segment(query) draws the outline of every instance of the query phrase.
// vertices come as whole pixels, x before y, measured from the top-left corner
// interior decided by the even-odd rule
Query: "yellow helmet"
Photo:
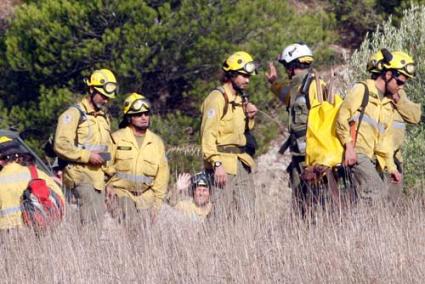
[[[137,93],[130,93],[132,94],[128,95],[124,102],[123,111],[124,115],[133,114],[144,112],[147,112],[151,110],[151,105],[149,101],[142,95]]]
[[[394,70],[401,74],[402,74],[409,78],[413,78],[415,75],[415,63],[411,56],[410,57],[407,53],[400,51],[395,51],[391,53],[392,57],[391,60],[383,61],[382,66],[384,70]]]
[[[383,68],[382,63],[382,59],[383,61],[384,57],[381,50],[379,50],[379,51],[375,53],[370,57],[368,63],[367,61],[367,66],[366,68],[368,72],[378,74],[382,72]]]
[[[245,74],[251,75],[256,74],[256,69],[257,67],[251,55],[246,52],[242,51],[239,51],[232,54],[232,55],[227,58],[223,64],[222,69],[227,72],[231,72],[232,71]]]
[[[85,83],[90,87],[94,87],[94,89],[103,95],[107,97],[112,99],[115,98],[118,91],[118,87],[116,78],[114,74],[108,69],[102,69],[98,70],[95,70],[91,75],[89,79],[85,79]]]

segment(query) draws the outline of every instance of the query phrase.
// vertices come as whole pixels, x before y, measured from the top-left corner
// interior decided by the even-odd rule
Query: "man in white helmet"
[[[307,120],[310,107],[310,103],[316,95],[317,89],[314,82],[315,74],[312,72],[311,65],[314,59],[311,49],[305,43],[295,43],[286,47],[278,57],[278,61],[285,67],[290,82],[286,82],[279,80],[276,68],[273,63],[269,63],[269,69],[265,76],[271,85],[271,90],[286,106],[289,113],[289,120],[288,124],[289,130],[289,138],[283,145],[280,151],[281,155],[289,148],[292,158],[291,162],[287,170],[290,176],[290,182],[293,194],[293,201],[294,209],[299,210],[298,213],[305,215],[305,201],[308,196],[308,188],[302,181],[300,177],[304,168],[306,140]],[[321,80],[322,89],[326,86]]]

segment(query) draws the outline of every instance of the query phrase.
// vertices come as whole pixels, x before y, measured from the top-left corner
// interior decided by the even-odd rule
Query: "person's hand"
[[[95,152],[91,152],[89,159],[89,164],[96,166],[100,166],[101,165],[105,162],[102,157],[101,157],[99,153]]]
[[[356,164],[357,160],[357,158],[353,144],[350,142],[345,145],[345,146],[344,165],[349,166]]]
[[[182,191],[186,191],[189,187],[191,183],[191,175],[188,173],[181,173],[180,175],[179,173],[176,183],[177,190],[180,194]]]
[[[399,99],[400,101],[400,97],[399,93],[396,93],[392,95],[392,100],[396,103],[398,103]]]
[[[245,110],[246,116],[250,119],[254,118],[257,112],[258,112],[258,108],[253,104],[249,102],[245,105]]]
[[[217,186],[222,188],[223,187],[226,185],[227,181],[227,174],[225,171],[223,166],[221,164],[220,166],[215,168],[214,173],[214,179]]]
[[[392,181],[390,182],[397,184],[401,182],[402,178],[402,174],[396,170],[397,171],[393,171],[395,172],[390,173]]]
[[[269,83],[273,84],[273,83],[278,77],[277,70],[273,63],[271,62],[269,62],[268,65],[268,70],[265,74],[266,77]]]

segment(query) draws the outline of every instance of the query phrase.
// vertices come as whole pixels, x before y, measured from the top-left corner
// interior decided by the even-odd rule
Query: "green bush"
[[[85,92],[83,78],[96,68],[109,68],[117,74],[122,94],[137,91],[142,93],[153,102],[155,113],[154,130],[161,135],[169,146],[197,144],[199,139],[199,108],[202,100],[218,82],[215,77],[224,59],[236,50],[247,50],[264,66],[278,54],[284,46],[295,41],[303,40],[312,46],[319,62],[325,62],[331,53],[327,47],[335,38],[333,18],[320,10],[302,14],[296,11],[285,1],[276,0],[268,1],[181,0],[147,1],[130,0],[116,1],[37,0],[27,1],[17,9],[14,17],[10,19],[9,27],[0,38],[0,113],[7,113],[0,126],[15,125],[18,129],[39,128],[42,134],[38,139],[45,140],[55,125],[58,114]],[[252,101],[265,111],[275,101],[269,93],[263,74],[264,68],[257,77],[252,79]],[[277,131],[263,125],[258,135],[263,147]],[[122,96],[113,103],[119,108]]]

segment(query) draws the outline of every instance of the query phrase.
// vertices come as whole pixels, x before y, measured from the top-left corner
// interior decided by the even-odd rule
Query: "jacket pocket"
[[[143,171],[145,175],[153,177],[156,176],[158,169],[159,165],[158,162],[150,159],[144,159]]]
[[[114,166],[117,171],[130,171],[131,169],[133,154],[132,156],[132,151],[126,150],[119,150],[119,148],[116,152],[115,157],[115,162]]]

